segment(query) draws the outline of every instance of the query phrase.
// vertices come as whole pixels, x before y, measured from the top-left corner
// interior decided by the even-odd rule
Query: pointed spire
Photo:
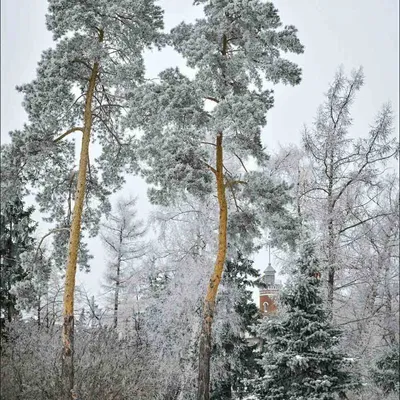
[[[267,275],[274,275],[276,272],[273,268],[271,264],[271,245],[269,241],[268,248],[268,253],[269,251],[268,258],[268,264],[267,268],[266,268],[264,273]]]

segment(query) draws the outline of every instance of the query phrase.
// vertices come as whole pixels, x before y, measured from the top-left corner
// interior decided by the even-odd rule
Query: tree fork
[[[84,115],[84,123],[81,147],[80,158],[75,199],[70,232],[68,259],[66,268],[65,283],[63,302],[63,319],[62,342],[62,369],[61,373],[62,387],[62,400],[72,400],[74,385],[74,365],[73,361],[74,349],[74,300],[75,284],[77,261],[80,238],[82,214],[86,188],[86,177],[89,153],[90,137],[92,125],[92,104],[95,88],[99,67],[97,60],[93,65],[86,96]],[[103,42],[103,31],[100,31],[99,38],[99,42]]]
[[[219,205],[219,222],[218,245],[218,251],[213,273],[211,277],[208,285],[203,308],[203,319],[199,347],[199,363],[197,400],[209,400],[210,392],[210,370],[211,348],[211,340],[212,326],[215,310],[216,298],[226,259],[227,245],[227,223],[228,213],[226,197],[226,187],[224,183],[223,166],[222,132],[219,132],[216,140],[216,177],[218,201]]]

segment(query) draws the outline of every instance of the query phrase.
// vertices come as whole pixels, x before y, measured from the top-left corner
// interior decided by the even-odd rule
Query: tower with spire
[[[271,249],[269,244],[269,260],[268,265],[263,274],[260,280],[259,299],[259,305],[260,311],[263,316],[270,315],[275,313],[277,309],[276,301],[280,288],[280,284],[275,283],[275,276],[276,272],[271,264]]]

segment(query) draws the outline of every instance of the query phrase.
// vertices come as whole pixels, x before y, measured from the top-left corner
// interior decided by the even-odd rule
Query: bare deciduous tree
[[[118,315],[121,292],[134,272],[133,264],[134,260],[143,257],[146,252],[147,245],[143,239],[146,232],[143,221],[139,220],[137,216],[136,204],[137,202],[136,198],[123,199],[121,197],[117,202],[114,212],[107,215],[106,220],[102,225],[101,232],[101,239],[109,256],[108,269],[106,277],[108,287],[113,293],[113,326],[117,329],[118,321]]]

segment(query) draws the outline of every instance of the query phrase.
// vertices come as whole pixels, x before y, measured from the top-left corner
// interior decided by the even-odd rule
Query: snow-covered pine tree
[[[70,399],[73,386],[73,339],[75,276],[83,222],[96,234],[99,215],[108,206],[107,197],[109,189],[118,187],[122,183],[121,169],[132,157],[132,141],[121,124],[121,118],[126,106],[126,94],[134,90],[135,86],[144,79],[144,67],[142,52],[160,38],[160,30],[163,26],[162,11],[152,0],[119,0],[113,1],[49,0],[47,27],[52,32],[56,42],[55,47],[44,51],[38,66],[36,79],[18,89],[25,94],[23,104],[30,120],[22,132],[13,132],[13,140],[27,156],[26,173],[40,189],[38,201],[42,209],[55,220],[64,223],[63,229],[69,229],[69,246],[65,280],[62,373],[63,399]],[[66,139],[80,133],[81,143],[79,166],[76,172],[74,164],[74,145]],[[90,142],[95,140],[100,143],[104,153],[95,161],[89,157]],[[85,198],[89,201],[95,194],[99,200],[97,210],[87,206],[83,211]],[[102,168],[102,181],[98,177],[98,165]]]
[[[182,23],[172,30],[169,38],[172,45],[186,60],[189,67],[194,69],[194,78],[190,79],[177,69],[168,69],[160,73],[158,82],[149,83],[132,95],[132,111],[128,122],[132,128],[143,128],[141,155],[146,164],[143,172],[149,183],[154,185],[150,192],[150,197],[153,202],[164,205],[174,201],[179,191],[201,196],[213,193],[218,198],[218,247],[215,263],[206,290],[203,309],[203,325],[199,343],[198,400],[209,400],[211,343],[212,327],[218,290],[224,268],[227,251],[228,223],[228,209],[232,205],[237,215],[229,219],[230,227],[235,228],[238,236],[245,234],[256,236],[260,233],[259,226],[261,222],[271,225],[280,225],[281,232],[293,228],[294,223],[285,218],[284,207],[288,200],[285,186],[278,186],[259,171],[249,171],[244,164],[251,158],[262,164],[267,160],[260,139],[261,129],[266,123],[266,114],[273,104],[272,91],[264,86],[265,81],[295,85],[301,81],[301,70],[296,64],[282,57],[282,52],[302,53],[303,49],[294,26],[282,26],[278,12],[272,3],[258,0],[196,0],[195,4],[204,5],[204,17],[191,24]]]
[[[136,198],[130,198],[126,199],[120,198],[116,204],[115,211],[107,215],[106,221],[102,224],[101,233],[101,239],[108,254],[109,260],[106,276],[107,283],[106,284],[107,291],[113,291],[113,297],[112,305],[113,313],[113,323],[114,329],[118,327],[120,298],[123,290],[129,277],[133,272],[132,264],[134,260],[144,256],[146,249],[146,244],[143,240],[145,229],[143,221],[137,219]]]
[[[211,394],[211,400],[243,399],[246,393],[247,389],[243,383],[243,379],[250,379],[261,372],[258,354],[254,351],[257,345],[248,341],[249,337],[255,336],[254,328],[260,317],[258,308],[252,300],[252,293],[251,289],[254,285],[254,280],[259,277],[259,273],[253,266],[253,261],[246,258],[238,251],[236,257],[227,260],[222,282],[223,294],[218,298],[215,335],[219,336],[214,341],[212,360],[215,365],[212,369]],[[218,313],[226,308],[225,318],[221,320]]]
[[[351,373],[350,366],[352,359],[346,357],[338,347],[339,338],[341,334],[340,330],[332,326],[320,292],[321,281],[318,261],[315,256],[314,245],[309,242],[305,242],[301,250],[294,273],[293,281],[282,290],[280,297],[280,301],[284,310],[279,318],[264,319],[258,329],[258,335],[264,341],[263,345],[261,365],[264,369],[264,376],[254,381],[254,393],[259,400],[333,400],[339,398],[346,398],[346,392],[357,387],[357,382]]]

